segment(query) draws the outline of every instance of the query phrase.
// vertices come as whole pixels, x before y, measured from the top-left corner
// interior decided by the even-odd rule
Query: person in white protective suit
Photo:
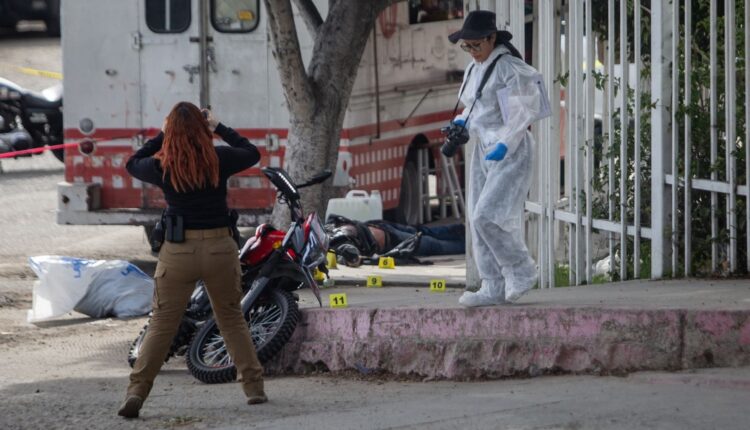
[[[468,198],[471,209],[470,225],[473,244],[473,253],[481,280],[481,288],[476,292],[465,292],[458,301],[465,306],[483,306],[514,302],[535,285],[538,279],[536,264],[530,256],[523,237],[523,219],[524,203],[530,187],[534,142],[528,127],[535,122],[550,115],[549,103],[540,73],[525,62],[510,41],[512,36],[508,31],[497,31],[494,13],[487,11],[471,11],[465,20],[462,29],[448,36],[451,43],[461,42],[461,48],[470,53],[473,59],[466,69],[459,97],[465,108],[446,129],[447,137],[442,149],[445,155],[450,156],[458,146],[467,142],[470,136],[477,140],[471,157]]]

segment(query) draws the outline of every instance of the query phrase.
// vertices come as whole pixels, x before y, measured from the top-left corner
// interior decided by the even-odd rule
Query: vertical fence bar
[[[614,146],[614,134],[615,124],[614,120],[615,108],[614,71],[616,41],[615,36],[615,4],[614,0],[609,0],[608,5],[608,40],[607,63],[607,90],[608,94],[607,103],[607,108],[608,112],[607,119],[607,131],[608,135],[607,142],[608,182],[607,188],[608,202],[608,221],[614,221],[614,200],[612,196],[614,195],[614,160],[611,151]],[[614,272],[615,257],[614,236],[613,232],[608,232],[608,238],[610,274]]]
[[[578,95],[576,99],[577,125],[576,132],[578,136],[576,140],[578,172],[578,181],[576,185],[578,192],[576,196],[578,200],[578,249],[578,285],[582,284],[586,279],[586,270],[584,266],[586,258],[586,227],[583,222],[586,199],[585,175],[586,161],[586,126],[585,122],[586,108],[586,84],[585,80],[586,71],[583,65],[583,58],[586,53],[583,41],[586,24],[584,17],[585,2],[577,2],[576,28],[579,29],[576,33],[577,48],[576,63],[578,67]]]
[[[586,93],[585,118],[585,137],[586,141],[585,150],[585,164],[584,173],[585,181],[586,212],[587,222],[585,228],[585,272],[587,285],[592,283],[592,186],[594,135],[594,106],[595,102],[594,83],[595,80],[593,74],[595,67],[596,60],[594,52],[594,41],[592,21],[592,0],[586,0],[585,16],[586,48],[586,72],[585,89]]]
[[[677,108],[679,103],[679,72],[678,67],[680,30],[679,29],[679,0],[673,0],[672,45],[672,107],[671,111],[672,135],[672,175],[673,181],[671,199],[672,206],[671,229],[670,235],[672,250],[672,277],[676,276],[677,272],[678,258],[678,246],[677,242],[678,226],[678,194],[679,190],[678,153],[678,141],[679,137]]]
[[[745,196],[746,208],[746,270],[750,273],[750,30],[750,0],[745,0],[744,7],[744,30],[745,34],[744,43],[745,90],[745,139],[744,143],[745,149],[745,175],[746,179],[747,195]]]
[[[641,0],[635,0],[634,9],[634,48],[635,76],[634,126],[634,174],[635,178],[634,193],[634,252],[633,256],[634,266],[633,278],[640,278],[640,243],[641,236],[640,232],[641,224],[641,171],[640,167],[641,159],[641,116],[641,26]]]
[[[725,97],[726,103],[726,145],[727,177],[729,184],[728,212],[729,246],[729,257],[730,269],[733,274],[737,271],[737,233],[736,200],[736,160],[735,156],[736,142],[736,65],[735,61],[736,53],[736,47],[735,34],[736,30],[735,9],[735,0],[725,0],[725,65],[726,93]]]
[[[573,141],[570,143],[573,148],[573,163],[575,171],[573,174],[574,181],[573,190],[574,195],[576,212],[576,243],[575,247],[576,251],[576,285],[581,285],[581,255],[583,251],[581,248],[581,231],[582,227],[581,220],[581,128],[580,120],[581,114],[581,95],[583,91],[581,79],[582,74],[580,29],[581,25],[580,15],[581,3],[578,1],[573,2],[573,30],[571,36],[573,40],[573,81],[575,81],[575,92],[570,99],[574,106],[573,110],[574,114],[573,119]]]
[[[574,136],[573,131],[575,127],[574,106],[570,99],[575,96],[574,62],[573,49],[574,45],[573,28],[572,21],[574,18],[573,8],[574,4],[569,1],[566,19],[565,30],[567,45],[567,81],[565,99],[565,103],[567,118],[566,124],[565,173],[566,192],[569,198],[568,203],[568,208],[572,213],[575,209],[575,197],[573,176]],[[569,273],[568,280],[570,285],[575,284],[575,267],[575,224],[568,224],[568,241]]]
[[[652,234],[651,243],[651,279],[657,279],[664,276],[665,257],[668,250],[665,241],[666,216],[668,215],[668,203],[665,199],[665,174],[669,166],[669,154],[666,150],[670,131],[668,115],[669,109],[670,74],[668,64],[670,57],[671,23],[672,17],[668,5],[664,2],[651,2],[651,45],[650,49],[651,67],[651,103],[655,106],[651,111],[651,223]]]
[[[549,165],[550,161],[548,155],[549,149],[549,118],[541,121],[538,127],[539,135],[539,141],[536,146],[538,150],[537,162],[539,179],[538,188],[538,199],[541,209],[539,220],[538,265],[540,274],[539,279],[539,287],[545,289],[548,285],[547,260],[548,256],[546,252],[546,242],[552,238],[546,238],[547,206],[547,200],[546,195],[549,191]],[[548,22],[546,14],[550,2],[535,2],[535,13],[537,17],[536,34],[535,41],[542,41],[537,43],[534,50],[538,62],[537,66],[544,79],[550,60],[550,54],[551,46],[548,34],[552,22]]]
[[[692,213],[691,194],[692,190],[691,175],[691,135],[692,121],[690,112],[686,111],[684,118],[684,176],[684,212],[684,276],[690,276],[691,272],[692,251],[691,247],[692,237]],[[691,81],[692,67],[692,0],[685,0],[684,23],[685,28],[684,51],[684,93],[684,104],[689,107],[692,101]]]
[[[621,253],[620,260],[620,281],[628,279],[627,268],[627,243],[628,239],[627,232],[628,223],[627,214],[627,187],[626,183],[627,173],[627,155],[628,133],[628,81],[629,75],[628,70],[629,66],[628,47],[627,12],[627,0],[620,0],[620,61],[622,69],[621,78],[621,110],[620,115],[621,119],[620,154],[620,204],[621,238],[620,249]]]
[[[718,173],[716,166],[718,155],[718,119],[717,108],[719,99],[717,81],[718,54],[717,47],[717,7],[716,0],[711,0],[710,3],[710,162],[711,168],[710,177],[712,181],[718,181]],[[716,270],[718,266],[718,228],[718,194],[712,190],[710,199],[711,213],[711,236],[712,240],[711,249],[711,266],[712,272]]]
[[[558,68],[562,70],[561,51],[560,43],[562,24],[561,19],[558,15],[558,7],[561,7],[561,2],[557,0],[551,6],[550,19],[553,24],[551,37],[549,41],[553,54],[550,58],[551,65],[549,73],[545,78],[550,90],[550,99],[552,114],[550,122],[551,138],[549,145],[553,162],[550,167],[551,182],[552,186],[548,195],[549,199],[549,210],[548,235],[550,239],[547,244],[549,256],[550,287],[554,288],[556,284],[555,272],[556,266],[555,252],[556,248],[555,225],[556,227],[555,213],[560,195],[560,123],[559,119],[560,113],[560,83],[555,81],[555,77],[558,72]]]

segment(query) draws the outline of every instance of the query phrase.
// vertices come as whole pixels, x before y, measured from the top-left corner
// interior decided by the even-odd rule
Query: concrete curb
[[[277,359],[266,368],[271,373],[305,373],[322,370],[337,371],[354,369],[364,373],[376,371],[427,378],[463,380],[561,373],[615,374],[641,370],[669,370],[750,365],[750,311],[683,310],[679,309],[649,310],[624,309],[487,307],[468,309],[459,308],[331,309],[304,309],[300,323],[293,337]]]

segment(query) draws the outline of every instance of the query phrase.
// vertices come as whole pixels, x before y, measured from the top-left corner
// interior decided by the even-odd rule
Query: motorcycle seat
[[[39,93],[31,91],[25,91],[22,96],[25,104],[30,108],[53,109],[59,109],[62,105],[62,85],[57,85],[48,88]]]

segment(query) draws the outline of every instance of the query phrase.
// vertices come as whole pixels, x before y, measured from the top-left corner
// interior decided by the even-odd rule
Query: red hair
[[[155,156],[161,163],[164,174],[163,178],[166,182],[168,176],[173,188],[179,192],[184,192],[204,188],[208,186],[219,187],[219,160],[213,145],[213,135],[201,111],[194,104],[187,102],[180,102],[175,105],[167,117],[164,132],[164,138],[162,148]]]

